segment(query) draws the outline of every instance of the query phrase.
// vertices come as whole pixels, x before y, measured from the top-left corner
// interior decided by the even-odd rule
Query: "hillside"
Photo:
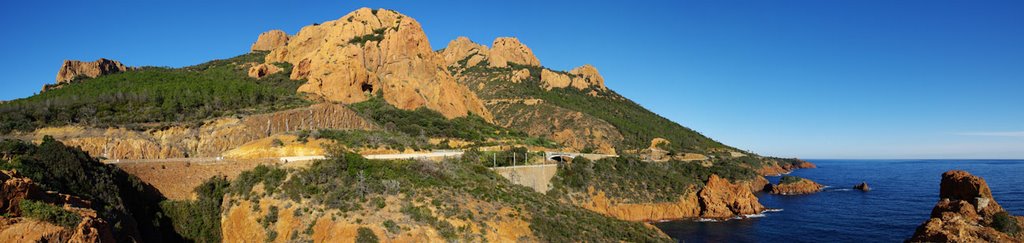
[[[129,67],[106,58],[92,63],[69,61],[60,69],[57,84],[45,86],[41,94],[0,104],[0,136],[38,143],[40,148],[63,151],[54,157],[38,153],[31,143],[5,140],[4,169],[13,168],[45,187],[113,206],[126,199],[125,207],[95,208],[104,221],[130,225],[112,232],[118,237],[168,237],[199,241],[320,241],[333,238],[424,241],[455,240],[480,241],[666,241],[664,234],[644,222],[698,217],[722,219],[740,218],[765,210],[753,194],[768,184],[763,175],[784,173],[799,168],[813,168],[813,164],[794,159],[763,157],[721,143],[652,112],[607,87],[596,67],[587,64],[568,71],[547,69],[526,45],[511,36],[495,39],[490,48],[460,37],[441,50],[433,51],[418,21],[391,10],[362,8],[333,21],[306,26],[293,36],[277,29],[260,34],[248,54],[181,68]],[[531,164],[543,163],[554,171],[548,188],[529,188],[486,167],[524,164],[522,156],[529,156]],[[422,153],[440,149],[463,149],[462,157],[431,160],[368,160],[358,154]],[[544,152],[580,152],[604,158],[592,161],[582,156],[550,162]],[[295,162],[289,156],[326,156],[323,160]],[[80,185],[104,185],[114,179],[103,193]],[[216,170],[197,173],[203,166],[217,166]],[[213,171],[232,170],[207,179]],[[120,191],[119,198],[105,194]]]

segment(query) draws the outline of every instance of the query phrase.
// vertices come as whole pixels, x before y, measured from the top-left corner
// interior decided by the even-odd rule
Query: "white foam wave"
[[[775,208],[771,209],[767,209],[762,212],[781,212],[785,210],[780,208],[774,209]]]
[[[749,214],[743,216],[746,218],[755,218],[766,217],[766,215],[762,213],[760,214]]]
[[[698,218],[698,219],[694,221],[699,222],[721,222],[721,220],[713,219],[702,218]]]

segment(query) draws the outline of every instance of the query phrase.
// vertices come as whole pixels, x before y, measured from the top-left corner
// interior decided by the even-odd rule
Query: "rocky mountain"
[[[992,195],[991,190],[983,178],[972,175],[966,171],[952,170],[943,173],[941,177],[939,201],[931,212],[931,218],[919,226],[908,242],[1024,242],[1024,234],[1019,233],[1024,226],[1024,217],[1009,215],[996,201]]]
[[[211,158],[245,161],[247,166],[199,184],[189,177],[192,198],[182,185],[174,185],[174,201],[150,194],[139,214],[99,209],[107,222],[131,224],[139,232],[114,231],[114,236],[179,237],[194,241],[284,241],[344,238],[425,241],[457,240],[518,241],[666,241],[663,233],[641,222],[699,217],[721,219],[741,218],[765,210],[753,194],[769,183],[761,176],[815,166],[802,160],[765,157],[725,145],[650,111],[610,89],[596,66],[585,64],[567,71],[545,68],[529,47],[515,37],[496,38],[489,47],[460,36],[441,50],[433,51],[419,21],[391,10],[362,8],[331,21],[305,26],[293,35],[277,29],[260,34],[245,55],[179,68],[143,67],[133,69],[103,58],[93,64],[66,63],[58,76],[59,89],[0,104],[0,135],[51,146],[71,146],[77,161],[160,159]],[[597,153],[606,158],[594,162],[582,157],[560,163],[547,191],[534,192],[488,170],[486,166],[522,163],[516,156],[522,152],[533,158],[552,152]],[[368,161],[355,153],[393,153],[455,148],[467,151],[463,158],[438,161]],[[131,171],[148,171],[166,180],[175,168],[195,166],[188,162],[180,166],[134,166]],[[328,155],[326,160],[271,166],[282,156]],[[60,188],[62,193],[105,196],[103,203],[117,203],[114,196],[77,188]],[[130,182],[115,165],[101,170]],[[19,167],[22,160],[5,157],[0,165]],[[84,175],[61,175],[76,178],[109,177],[93,171]],[[160,181],[135,188],[183,183]],[[65,160],[43,156],[32,161]],[[33,179],[54,177],[32,173]],[[139,216],[129,221],[123,214]]]

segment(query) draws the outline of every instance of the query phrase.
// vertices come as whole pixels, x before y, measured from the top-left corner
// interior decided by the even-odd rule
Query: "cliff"
[[[445,59],[431,49],[430,44],[419,23],[414,19],[391,10],[362,8],[335,20],[304,27],[295,35],[289,38],[286,45],[273,48],[266,58],[266,63],[285,62],[295,65],[290,78],[309,80],[297,91],[312,94],[326,101],[349,103],[365,101],[372,95],[380,93],[387,102],[399,108],[409,110],[424,107],[437,111],[449,118],[465,116],[472,113],[490,120],[491,115],[474,93],[458,83],[445,69]]]
[[[751,190],[758,182],[750,181],[731,182],[716,175],[711,175],[703,187],[698,191],[692,186],[676,200],[667,202],[643,203],[624,203],[621,199],[609,198],[605,192],[588,188],[587,199],[574,202],[584,208],[623,220],[648,222],[694,218],[701,218],[725,220],[736,218],[742,218],[748,215],[758,214],[764,211],[764,207],[753,194]]]
[[[995,200],[991,194],[991,190],[983,178],[972,175],[966,171],[952,170],[942,174],[940,185],[940,200],[932,210],[931,218],[918,227],[908,242],[1024,242],[1024,234],[1019,233],[1024,226],[1024,217],[1009,215]]]

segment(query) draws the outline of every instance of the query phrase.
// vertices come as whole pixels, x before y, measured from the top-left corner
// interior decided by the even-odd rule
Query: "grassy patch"
[[[78,225],[82,218],[78,215],[72,212],[66,210],[60,207],[43,202],[39,202],[25,199],[21,201],[19,205],[22,215],[22,216],[52,223],[58,225],[72,228]]]
[[[787,184],[796,183],[802,181],[803,179],[799,177],[793,176],[785,175],[781,177],[780,180],[779,184]]]

